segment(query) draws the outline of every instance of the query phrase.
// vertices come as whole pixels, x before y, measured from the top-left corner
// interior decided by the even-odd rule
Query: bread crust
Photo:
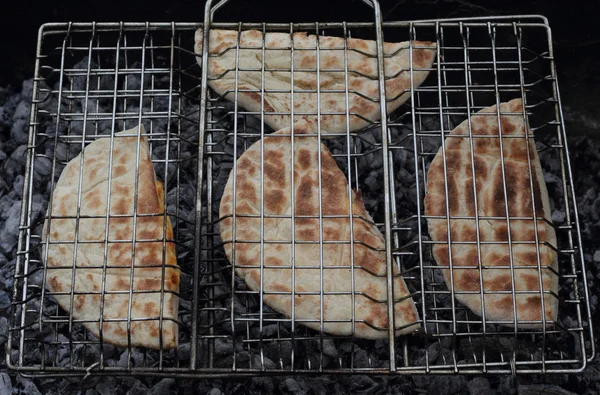
[[[376,41],[347,38],[347,51],[344,51],[345,40],[340,37],[318,36],[320,72],[317,76],[317,36],[304,33],[266,33],[264,40],[264,79],[262,74],[263,46],[263,33],[256,30],[237,31],[214,29],[209,34],[208,86],[230,101],[234,100],[237,86],[237,103],[248,111],[260,113],[264,109],[264,122],[276,131],[291,126],[291,89],[294,89],[294,121],[307,120],[316,124],[319,115],[317,88],[320,88],[320,123],[323,137],[359,130],[379,120],[381,115],[380,105]],[[409,99],[411,86],[409,42],[384,43],[387,110],[389,114]],[[414,88],[419,87],[428,75],[436,54],[434,42],[412,41],[412,63]],[[195,36],[195,51],[198,63],[202,66],[203,29],[197,29]],[[293,46],[294,81],[291,82],[292,42]],[[239,69],[236,86],[236,63]],[[346,88],[348,92],[348,102],[346,105]],[[236,49],[239,40],[239,56]]]
[[[59,305],[77,320],[84,320],[83,325],[96,337],[102,336],[104,342],[126,348],[130,335],[131,345],[159,349],[161,333],[163,349],[178,347],[178,296],[180,273],[177,263],[171,223],[168,215],[164,224],[164,193],[162,185],[156,178],[145,135],[142,126],[139,153],[139,169],[136,173],[136,152],[138,143],[137,128],[115,133],[112,163],[112,174],[109,178],[110,138],[97,139],[85,147],[81,191],[79,187],[81,154],[71,160],[64,169],[53,192],[51,219],[45,220],[43,241],[50,241],[47,256],[44,249],[44,259],[47,268],[46,285]],[[110,202],[106,266],[104,266],[104,255],[109,182],[110,186]],[[133,254],[135,183],[138,178],[135,255],[132,263]],[[130,325],[128,327],[129,293],[132,289]],[[76,219],[79,193],[81,197],[80,218]],[[163,258],[163,234],[167,240]],[[73,252],[77,248],[75,274]],[[99,325],[102,304],[103,324]],[[161,292],[163,299],[161,324]],[[71,303],[71,290],[75,294]],[[134,265],[133,276],[130,268]],[[166,225],[166,235],[162,229]],[[101,286],[104,278],[104,291]]]
[[[272,308],[288,317],[292,317],[292,290],[294,290],[294,316],[295,322],[320,331],[321,301],[321,290],[323,294],[323,331],[335,335],[349,335],[353,333],[351,317],[355,317],[354,336],[375,339],[388,337],[388,317],[386,263],[384,238],[365,209],[360,193],[349,192],[346,178],[325,146],[315,137],[302,135],[313,132],[310,124],[301,121],[294,129],[294,151],[292,156],[290,129],[285,129],[266,136],[263,141],[264,168],[261,168],[261,142],[254,143],[236,162],[235,237],[233,237],[234,177],[231,171],[220,205],[220,232],[228,259],[234,264],[236,272],[252,290],[260,291],[264,302]],[[417,329],[418,314],[404,280],[394,267],[394,306],[396,335],[407,334]],[[292,278],[292,174],[294,203],[294,284]],[[319,189],[319,145],[321,152],[321,195]],[[353,247],[351,246],[350,207],[353,215],[352,223]],[[319,218],[319,196],[323,216],[321,228]],[[321,267],[320,232],[322,227],[322,278]],[[351,262],[354,261],[354,285],[352,279]],[[264,191],[261,190],[261,176],[264,183]],[[261,254],[261,233],[264,241]],[[264,217],[261,232],[261,212]]]
[[[515,99],[500,105],[500,119],[504,173],[503,177],[497,110],[496,106],[488,107],[471,116],[471,129],[473,137],[473,163],[469,138],[469,124],[467,119],[451,132],[445,141],[445,151],[447,184],[444,175],[444,160],[442,148],[437,153],[428,171],[425,211],[430,236],[434,242],[433,254],[438,266],[449,267],[451,251],[454,284],[450,284],[450,270],[442,270],[447,286],[455,291],[456,299],[482,317],[482,301],[479,269],[483,283],[486,320],[503,321],[506,326],[514,326],[514,312],[512,292],[514,283],[517,322],[518,328],[529,329],[542,327],[542,315],[550,327],[556,321],[558,302],[558,261],[556,252],[557,240],[551,221],[550,205],[541,165],[532,132],[525,138],[526,126],[521,99]],[[473,172],[474,167],[479,223],[480,256],[478,255]],[[450,219],[450,235],[448,235],[448,220],[438,216],[446,217],[446,187],[448,191],[449,216],[470,218]],[[514,281],[510,271],[511,257],[508,241],[508,222],[510,227]],[[533,208],[537,222],[537,247]],[[509,223],[506,218],[506,203],[508,203]],[[543,290],[543,299],[540,290],[540,273]],[[531,162],[531,173],[529,167],[528,154]],[[449,238],[452,242],[450,250],[448,243]],[[506,192],[503,185],[506,180]]]

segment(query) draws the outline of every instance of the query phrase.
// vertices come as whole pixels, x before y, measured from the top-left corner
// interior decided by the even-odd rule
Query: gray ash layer
[[[427,392],[445,394],[511,393],[513,388],[509,378],[448,376],[432,377],[386,377],[358,375],[343,377],[327,375],[312,379],[297,377],[256,378],[244,380],[226,380],[176,381],[171,379],[105,378],[91,379],[84,388],[79,388],[79,379],[48,379],[32,380],[8,376],[3,371],[0,375],[0,393],[68,393],[103,394],[124,393],[135,394],[176,392],[180,393],[241,394],[276,393],[309,394],[344,393],[370,394]],[[32,82],[25,80],[21,93],[0,90],[0,265],[0,351],[3,355],[9,321],[9,308],[16,255],[16,246],[23,187]],[[590,281],[600,278],[600,245],[595,237],[600,230],[600,157],[598,144],[586,138],[578,138],[570,143],[586,258]],[[169,168],[166,176],[163,164],[156,166],[158,177],[166,182],[167,197],[170,208],[178,207],[178,213],[170,211],[178,240],[183,245],[178,250],[180,263],[186,273],[192,273],[193,257],[192,253],[195,187],[195,174],[193,166],[180,166],[179,189],[175,189],[174,168]],[[32,219],[38,222],[36,230],[39,234],[40,221],[46,209],[51,187],[52,157],[65,161],[79,153],[80,147],[74,144],[54,144],[53,139],[47,138],[40,149],[41,156],[36,159],[32,203]],[[385,367],[387,346],[383,342],[355,343],[324,340],[322,346],[316,339],[306,351],[318,356],[322,347],[324,366],[333,367],[338,359],[352,356],[356,367],[377,366]],[[257,353],[250,353],[238,343],[218,339],[214,345],[219,364],[230,365],[235,348],[238,363],[264,364],[268,368],[290,365],[290,342],[283,342],[265,347],[263,359]],[[353,187],[361,187],[367,208],[377,221],[383,210],[380,194],[383,183],[381,156],[376,152],[358,159],[358,173],[352,176]],[[395,167],[399,218],[405,218],[416,211],[414,172],[414,157],[406,150],[396,150],[393,161],[404,165]],[[52,330],[41,334],[48,340],[58,340],[63,346],[48,349],[52,353],[46,356],[61,366],[84,363],[90,364],[98,360],[101,351],[97,346],[68,348],[67,333],[59,327],[57,334]],[[565,393],[558,386],[576,393],[599,393],[600,387],[593,372],[598,372],[599,365],[595,361],[585,374],[552,377],[545,390]],[[150,366],[158,362],[158,355],[150,351],[133,350],[131,354],[110,345],[102,349],[107,366]],[[553,207],[563,207],[557,159],[541,155]],[[230,156],[215,155],[213,196],[220,196],[232,165]],[[186,363],[190,353],[189,334],[183,331],[179,349],[164,354],[163,360],[169,364]],[[430,364],[451,359],[450,343],[443,341],[427,345]],[[364,134],[356,143],[358,152],[367,152],[378,144],[377,132]],[[221,276],[222,285],[214,288],[217,300],[225,306],[231,302],[228,278]],[[519,390],[525,394],[540,390],[541,377],[522,377]],[[285,325],[268,325],[263,328],[263,336],[287,336]],[[193,158],[195,146],[182,144],[180,153],[171,146],[169,156]],[[106,134],[110,132],[110,123],[87,124],[87,133]],[[33,363],[40,363],[40,349],[32,347],[25,350],[25,358]],[[344,154],[348,148],[341,142],[332,141],[327,143],[333,154]],[[235,309],[238,314],[256,310],[251,297],[246,304],[236,303]],[[153,144],[154,159],[163,159],[167,148],[158,141]],[[191,276],[182,274],[182,294],[191,294]],[[56,125],[50,117],[39,129],[53,136]],[[169,125],[158,119],[153,125],[155,133],[164,133]],[[402,144],[408,130],[397,126],[394,138]],[[184,113],[197,115],[197,103],[186,102]],[[78,341],[89,337],[81,327],[71,335]],[[592,307],[595,312],[600,291],[592,286]],[[182,134],[194,137],[194,123],[182,127]],[[72,112],[82,111],[83,100],[73,102]],[[566,213],[554,209],[553,218],[560,222]],[[414,358],[425,358],[423,349],[413,348]],[[81,133],[83,124],[73,123],[71,133]],[[139,80],[129,78],[128,88],[139,88]],[[218,329],[223,333],[231,333],[231,324],[225,324]],[[41,105],[51,111],[58,105],[55,101]],[[182,299],[182,311],[191,310],[190,303]],[[155,108],[168,106],[164,101],[154,100]],[[107,112],[108,103],[101,102],[99,112]],[[257,338],[257,326],[250,326],[251,336]],[[231,130],[231,119],[222,122],[226,130]],[[425,152],[435,152],[436,146],[424,146]],[[189,327],[190,317],[184,314],[181,319]],[[250,121],[249,129],[257,128],[258,122]],[[416,235],[407,234],[402,242],[407,242]],[[56,308],[50,301],[45,301],[47,309]],[[41,283],[41,278],[33,276],[31,281]],[[100,84],[112,85],[109,77]],[[225,146],[226,152],[232,153],[231,144]],[[245,324],[235,330],[246,331]],[[345,170],[345,163],[339,161],[341,168]],[[424,175],[419,167],[421,181]],[[214,203],[213,215],[217,214]]]

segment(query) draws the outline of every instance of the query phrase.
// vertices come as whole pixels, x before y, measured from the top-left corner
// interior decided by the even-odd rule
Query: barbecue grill
[[[40,28],[37,48],[33,99],[14,283],[12,311],[6,358],[9,368],[32,376],[139,375],[195,378],[276,374],[404,374],[561,373],[582,371],[595,354],[585,266],[573,182],[554,61],[551,30],[546,19],[540,16],[515,16],[384,23],[376,0],[363,0],[372,14],[372,21],[317,23],[222,23],[216,18],[227,0],[214,4],[208,0],[203,23],[51,23]],[[392,284],[392,266],[398,266],[420,314],[420,330],[411,335],[374,340],[329,335],[305,328],[262,304],[260,292],[250,291],[236,275],[225,255],[219,232],[219,201],[236,157],[271,130],[259,122],[265,111],[255,114],[221,98],[208,88],[206,67],[200,68],[194,50],[194,31],[199,28],[274,31],[372,39],[377,41],[379,71],[383,71],[383,42],[429,40],[437,43],[437,56],[426,82],[410,89],[410,100],[391,114],[382,106],[382,119],[361,130],[325,141],[353,188],[362,188],[366,206],[385,236],[388,284]],[[40,191],[48,200],[63,167],[89,143],[138,124],[145,125],[158,178],[165,183],[166,209],[172,220],[179,265],[182,269],[179,316],[179,348],[171,350],[119,349],[94,337],[68,312],[61,310],[45,288],[42,231],[45,204],[34,197],[50,178],[52,189]],[[557,233],[560,287],[557,326],[538,330],[509,328],[485,322],[455,300],[433,259],[423,207],[427,169],[447,133],[482,107],[515,98],[523,98],[553,199],[553,224]],[[204,44],[202,58],[206,63],[208,46]],[[388,301],[387,312],[393,313],[393,301]],[[385,78],[379,73],[380,88]],[[382,90],[379,103],[386,101]]]

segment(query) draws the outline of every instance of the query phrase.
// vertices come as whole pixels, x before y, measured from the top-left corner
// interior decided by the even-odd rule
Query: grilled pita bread
[[[111,170],[109,162],[111,147],[109,138],[97,139],[86,147],[83,152],[68,163],[60,176],[53,193],[51,218],[45,221],[43,239],[49,241],[48,252],[44,255],[47,268],[46,286],[60,306],[72,315],[74,320],[82,320],[85,327],[98,338],[102,329],[103,341],[120,347],[139,346],[157,349],[165,349],[178,347],[178,295],[180,273],[177,266],[174,242],[167,241],[163,249],[163,239],[173,240],[173,232],[169,217],[164,215],[164,191],[161,183],[157,181],[143,128],[139,143],[139,171],[136,172],[136,153],[138,141],[138,127],[115,134]],[[133,250],[134,206],[137,178],[137,202],[135,256],[132,263]],[[110,204],[106,261],[104,266],[107,208],[110,187]],[[81,154],[84,158],[81,193],[79,189]],[[78,195],[81,195],[80,218],[77,225]],[[74,250],[76,250],[76,267],[74,272]],[[103,321],[101,329],[99,324],[101,313]]]
[[[502,321],[505,326],[514,326],[513,289],[510,268],[510,255],[503,182],[497,107],[493,106],[483,109],[471,117],[472,135],[485,135],[473,138],[473,163],[471,158],[468,119],[452,131],[445,141],[446,168],[448,178],[447,185],[444,180],[442,148],[437,153],[428,172],[427,194],[425,198],[425,213],[429,216],[446,216],[446,186],[448,191],[449,216],[469,216],[473,219],[450,219],[450,238],[447,232],[448,220],[428,217],[429,232],[434,242],[433,253],[438,266],[449,267],[448,239],[452,240],[453,286],[450,282],[449,270],[442,270],[447,286],[454,289],[456,298],[481,317],[482,311],[479,262],[483,282],[486,320]],[[525,135],[526,127],[521,99],[516,99],[500,105],[502,142],[514,273],[514,289],[516,293],[517,324],[519,328],[538,328],[543,326],[541,321],[544,314],[548,326],[554,322],[557,314],[558,268],[555,231],[551,224],[551,214],[547,190],[533,135],[529,130],[527,141]],[[474,165],[479,220],[480,258],[476,246],[477,237],[472,170]],[[537,227],[541,272],[538,268],[538,257],[535,240],[534,204]],[[543,309],[539,282],[543,285]],[[531,173],[528,162],[528,150],[530,155]],[[460,266],[471,266],[465,270]],[[458,242],[473,242],[468,244]]]
[[[256,30],[243,31],[240,38],[236,30],[211,30],[209,39],[208,84],[217,94],[235,102],[236,82],[236,63],[238,67],[237,103],[248,111],[257,112],[259,118],[264,99],[264,122],[276,131],[291,126],[291,88],[294,92],[294,122],[305,119],[317,124],[318,112],[317,81],[320,81],[320,119],[323,136],[356,131],[380,119],[379,93],[376,42],[358,39],[320,36],[318,41],[320,73],[317,77],[317,36],[304,33],[293,33],[293,41],[287,33],[266,33],[264,41],[264,96],[262,93],[263,33]],[[411,86],[409,42],[384,43],[387,111],[392,112],[409,99]],[[412,41],[412,60],[414,89],[420,86],[428,75],[436,54],[434,42]],[[203,29],[197,29],[195,37],[195,47],[198,63],[202,66]],[[348,81],[346,86],[345,72],[345,52],[347,56]],[[294,70],[292,83],[291,76],[292,56]],[[239,64],[236,59],[239,39]],[[348,91],[348,105],[346,105],[346,87]],[[347,108],[350,115],[347,126]],[[343,50],[347,43],[347,51]],[[292,55],[292,41],[294,50]]]
[[[347,180],[327,148],[314,136],[300,136],[313,131],[307,122],[299,122],[294,129],[294,150],[292,155],[290,128],[265,136],[263,140],[264,169],[261,169],[261,141],[254,143],[237,161],[235,200],[233,195],[234,173],[230,173],[220,205],[221,224],[220,232],[228,259],[234,263],[236,272],[252,290],[260,291],[265,304],[288,317],[294,317],[295,322],[316,330],[320,330],[321,301],[320,294],[322,281],[323,331],[335,335],[350,335],[353,331],[351,318],[355,318],[354,336],[365,338],[387,338],[388,318],[386,263],[384,238],[365,209],[360,193],[349,193]],[[402,277],[394,268],[394,306],[396,335],[407,334],[417,329],[418,314]],[[322,197],[322,216],[341,216],[337,218],[322,218],[322,278],[320,263],[319,197]],[[318,177],[319,173],[318,153],[319,145],[321,149],[321,167],[322,193],[319,193]],[[294,215],[294,269],[292,269],[292,214]],[[352,208],[353,250],[351,245],[350,208]],[[354,262],[354,288],[352,281],[352,258]],[[233,214],[235,201],[235,238]],[[296,293],[292,307],[292,289]],[[261,247],[261,233],[265,242]],[[292,197],[294,201],[294,214],[292,210]]]

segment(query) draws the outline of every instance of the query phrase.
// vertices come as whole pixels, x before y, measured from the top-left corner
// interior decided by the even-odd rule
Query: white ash
[[[6,373],[4,372],[0,372],[0,394],[12,394],[13,392],[13,388],[10,376]]]

